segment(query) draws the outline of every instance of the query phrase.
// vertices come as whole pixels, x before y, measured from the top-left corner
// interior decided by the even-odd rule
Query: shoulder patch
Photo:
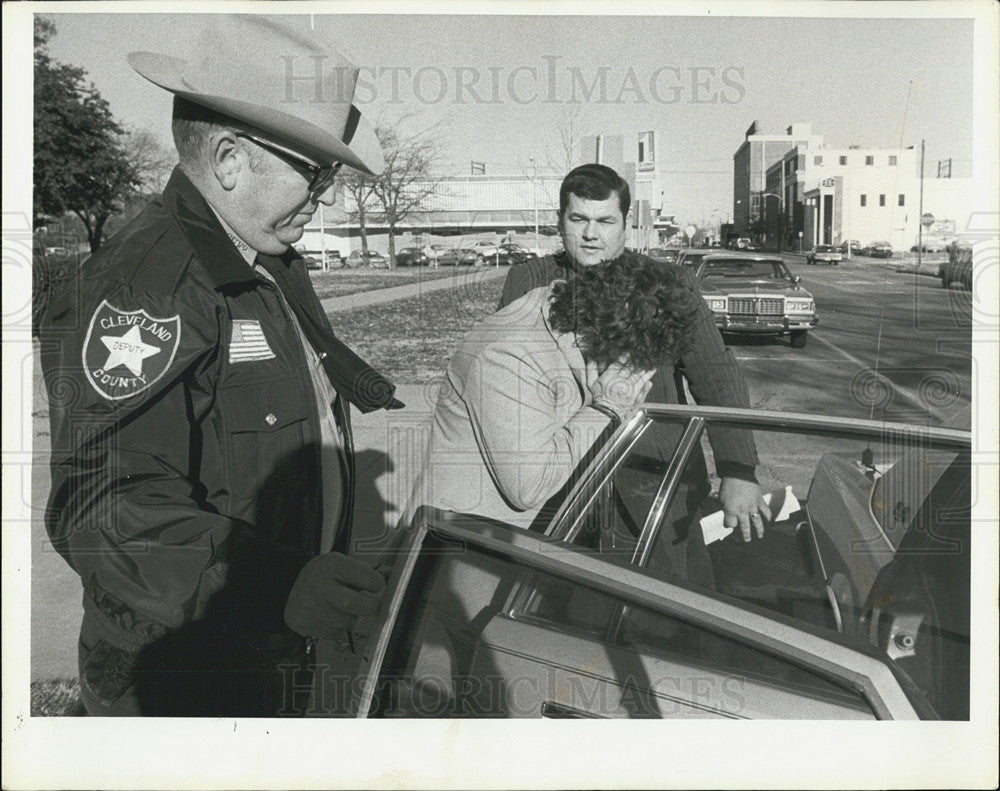
[[[102,396],[113,401],[122,400],[147,390],[166,373],[174,359],[180,343],[181,325],[179,314],[168,318],[155,318],[144,310],[126,311],[117,308],[104,300],[95,311],[89,324],[83,347],[83,365],[88,382]]]

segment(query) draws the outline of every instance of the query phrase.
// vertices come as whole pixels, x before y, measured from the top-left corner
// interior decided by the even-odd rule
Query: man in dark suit
[[[566,252],[519,264],[508,273],[501,300],[501,308],[530,291],[565,277],[567,272],[613,260],[625,249],[626,221],[631,199],[628,185],[615,170],[601,164],[586,164],[572,170],[563,180],[560,191],[559,228]],[[700,309],[689,329],[688,349],[678,366],[665,365],[656,372],[647,401],[657,403],[685,403],[681,372],[698,404],[737,407],[749,407],[749,392],[740,368],[724,344],[705,303],[699,299]],[[699,446],[683,477],[679,489],[649,558],[648,567],[661,576],[712,586],[711,568],[696,518],[699,505],[710,492],[705,457]],[[719,493],[727,527],[739,528],[744,540],[750,541],[752,527],[761,537],[764,520],[771,517],[754,474],[758,459],[751,431],[716,425],[708,431],[720,484]],[[617,513],[626,530],[633,533],[642,528],[644,498],[637,493],[659,475],[657,463],[668,461],[680,436],[680,426],[666,425],[651,426],[640,441],[639,453],[651,461],[645,470],[623,470],[616,481]],[[685,269],[677,274],[696,290],[698,285]]]

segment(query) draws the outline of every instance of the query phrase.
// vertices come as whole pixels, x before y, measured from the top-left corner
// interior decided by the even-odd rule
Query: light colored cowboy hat
[[[322,38],[307,30],[294,30],[267,18],[254,15],[228,15],[213,20],[201,34],[188,60],[149,52],[133,52],[128,55],[128,64],[146,79],[179,96],[245,122],[320,165],[340,163],[377,176],[384,168],[384,156],[374,131],[352,102],[359,69]]]

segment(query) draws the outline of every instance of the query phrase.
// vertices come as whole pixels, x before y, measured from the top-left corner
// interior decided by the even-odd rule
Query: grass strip
[[[474,325],[497,309],[503,285],[503,278],[483,281],[469,282],[454,288],[366,307],[329,313],[329,318],[338,336],[370,364],[394,382],[404,384],[421,384],[433,381],[442,375],[450,359],[467,333]]]

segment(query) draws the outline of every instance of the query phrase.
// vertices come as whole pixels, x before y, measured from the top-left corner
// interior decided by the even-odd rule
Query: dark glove
[[[302,568],[287,599],[284,616],[286,624],[294,631],[308,637],[332,638],[345,629],[354,628],[358,616],[368,616],[376,613],[385,584],[384,578],[369,565],[336,552],[331,552],[313,558]]]

